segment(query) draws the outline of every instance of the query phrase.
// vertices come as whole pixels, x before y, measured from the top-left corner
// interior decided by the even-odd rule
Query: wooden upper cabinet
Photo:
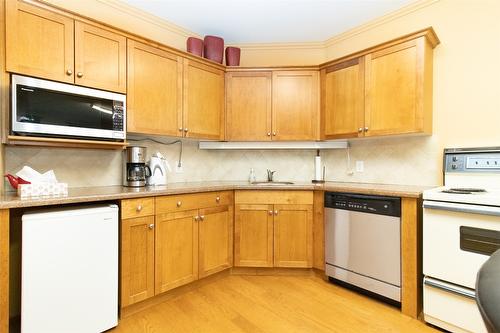
[[[235,207],[235,227],[234,250],[234,265],[241,267],[273,267],[273,205],[263,204],[237,204]]]
[[[366,101],[365,136],[412,133],[417,132],[430,132],[431,119],[430,108],[432,101],[425,101],[432,98],[432,85],[432,61],[429,57],[431,51],[424,37],[389,47],[366,55]]]
[[[75,25],[75,83],[81,85],[107,90],[126,93],[126,37],[76,20]]]
[[[322,118],[321,122],[323,127],[324,139],[349,138],[363,135],[364,121],[364,58],[357,58],[331,66],[321,71],[322,101]]]
[[[198,138],[219,140],[224,138],[224,71],[189,59],[184,59],[184,83],[183,106],[183,120],[185,136],[191,138]]]
[[[127,131],[135,133],[175,136],[182,136],[182,115],[182,82],[183,58],[157,48],[128,39],[128,63],[127,126]]]
[[[154,248],[155,235],[154,228],[154,216],[148,216],[122,220],[121,233],[121,263],[120,267],[121,287],[121,308],[154,296],[154,261],[155,257]]]
[[[198,222],[194,219],[197,215],[197,210],[191,210],[174,213],[161,214],[156,216],[155,249],[155,293],[156,295],[198,279]]]
[[[273,71],[272,88],[272,118],[273,140],[315,140],[319,139],[318,135],[319,129],[319,71]]]
[[[433,48],[440,42],[431,27],[357,53],[324,65],[321,70],[322,110],[322,138],[326,139],[405,134],[432,134],[432,92]]]
[[[308,268],[312,267],[313,257],[313,205],[274,205],[274,210],[275,214],[274,221],[274,267],[293,267]]]
[[[14,0],[8,0],[6,4],[6,71],[70,83],[74,83],[74,22],[71,18]]]
[[[232,266],[233,260],[233,205],[227,206],[213,207],[199,210],[200,221],[199,222],[199,278],[201,278],[216,273]]]
[[[272,76],[272,72],[230,72],[226,74],[226,140],[231,141],[267,141],[271,140],[271,116]]]

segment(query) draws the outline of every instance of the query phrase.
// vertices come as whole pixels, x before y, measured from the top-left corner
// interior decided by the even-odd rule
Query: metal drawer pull
[[[274,215],[278,215],[278,210],[275,210],[274,213]]]
[[[70,69],[69,68],[66,72],[67,75],[69,76],[73,74],[73,71]]]
[[[216,198],[216,202],[219,203],[220,202],[220,198],[218,195]]]
[[[269,215],[273,215],[273,211],[271,210],[269,210],[268,213]]]
[[[142,205],[138,205],[136,208],[137,213],[138,212],[142,211],[143,207]]]
[[[178,206],[176,207],[180,207],[182,204],[181,200],[180,202],[179,200],[176,205]]]
[[[444,282],[430,278],[426,277],[424,279],[424,284],[428,286],[462,296],[472,299],[476,300],[476,295],[474,290],[472,290],[457,286]]]
[[[78,72],[77,75],[78,79],[79,78],[83,77],[83,73],[82,72]]]
[[[202,215],[200,217],[201,221],[204,221],[205,217],[206,216]]]
[[[444,202],[439,202],[427,200],[423,202],[423,207],[429,209],[443,210],[457,212],[458,212],[487,215],[500,216],[500,208],[496,207],[486,206],[480,206],[468,204],[463,204]]]
[[[194,219],[197,223],[199,220],[199,216],[195,216]]]
[[[148,228],[149,226],[149,229],[153,229],[154,228],[154,224],[149,224]]]

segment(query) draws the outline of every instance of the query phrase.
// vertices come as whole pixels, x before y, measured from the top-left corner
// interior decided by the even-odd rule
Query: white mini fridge
[[[24,214],[22,218],[22,275],[21,302],[21,333],[98,333],[116,326],[118,322],[118,205],[95,205],[89,206],[42,210]]]

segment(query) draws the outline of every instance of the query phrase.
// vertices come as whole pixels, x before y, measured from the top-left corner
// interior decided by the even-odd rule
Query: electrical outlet
[[[179,167],[179,162],[176,162],[175,167],[175,172],[178,173],[183,173],[183,169],[182,162],[181,162]]]
[[[364,161],[356,161],[356,171],[359,172],[364,172]]]

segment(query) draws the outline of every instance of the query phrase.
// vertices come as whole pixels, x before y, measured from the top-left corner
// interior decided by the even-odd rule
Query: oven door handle
[[[465,204],[446,202],[435,201],[425,200],[423,203],[423,208],[430,209],[444,210],[449,211],[467,213],[487,215],[500,216],[500,207],[486,206],[470,204]]]
[[[475,291],[470,289],[459,286],[439,280],[434,279],[429,277],[424,277],[424,285],[425,285],[448,292],[462,296],[472,299],[476,300],[476,295]]]

